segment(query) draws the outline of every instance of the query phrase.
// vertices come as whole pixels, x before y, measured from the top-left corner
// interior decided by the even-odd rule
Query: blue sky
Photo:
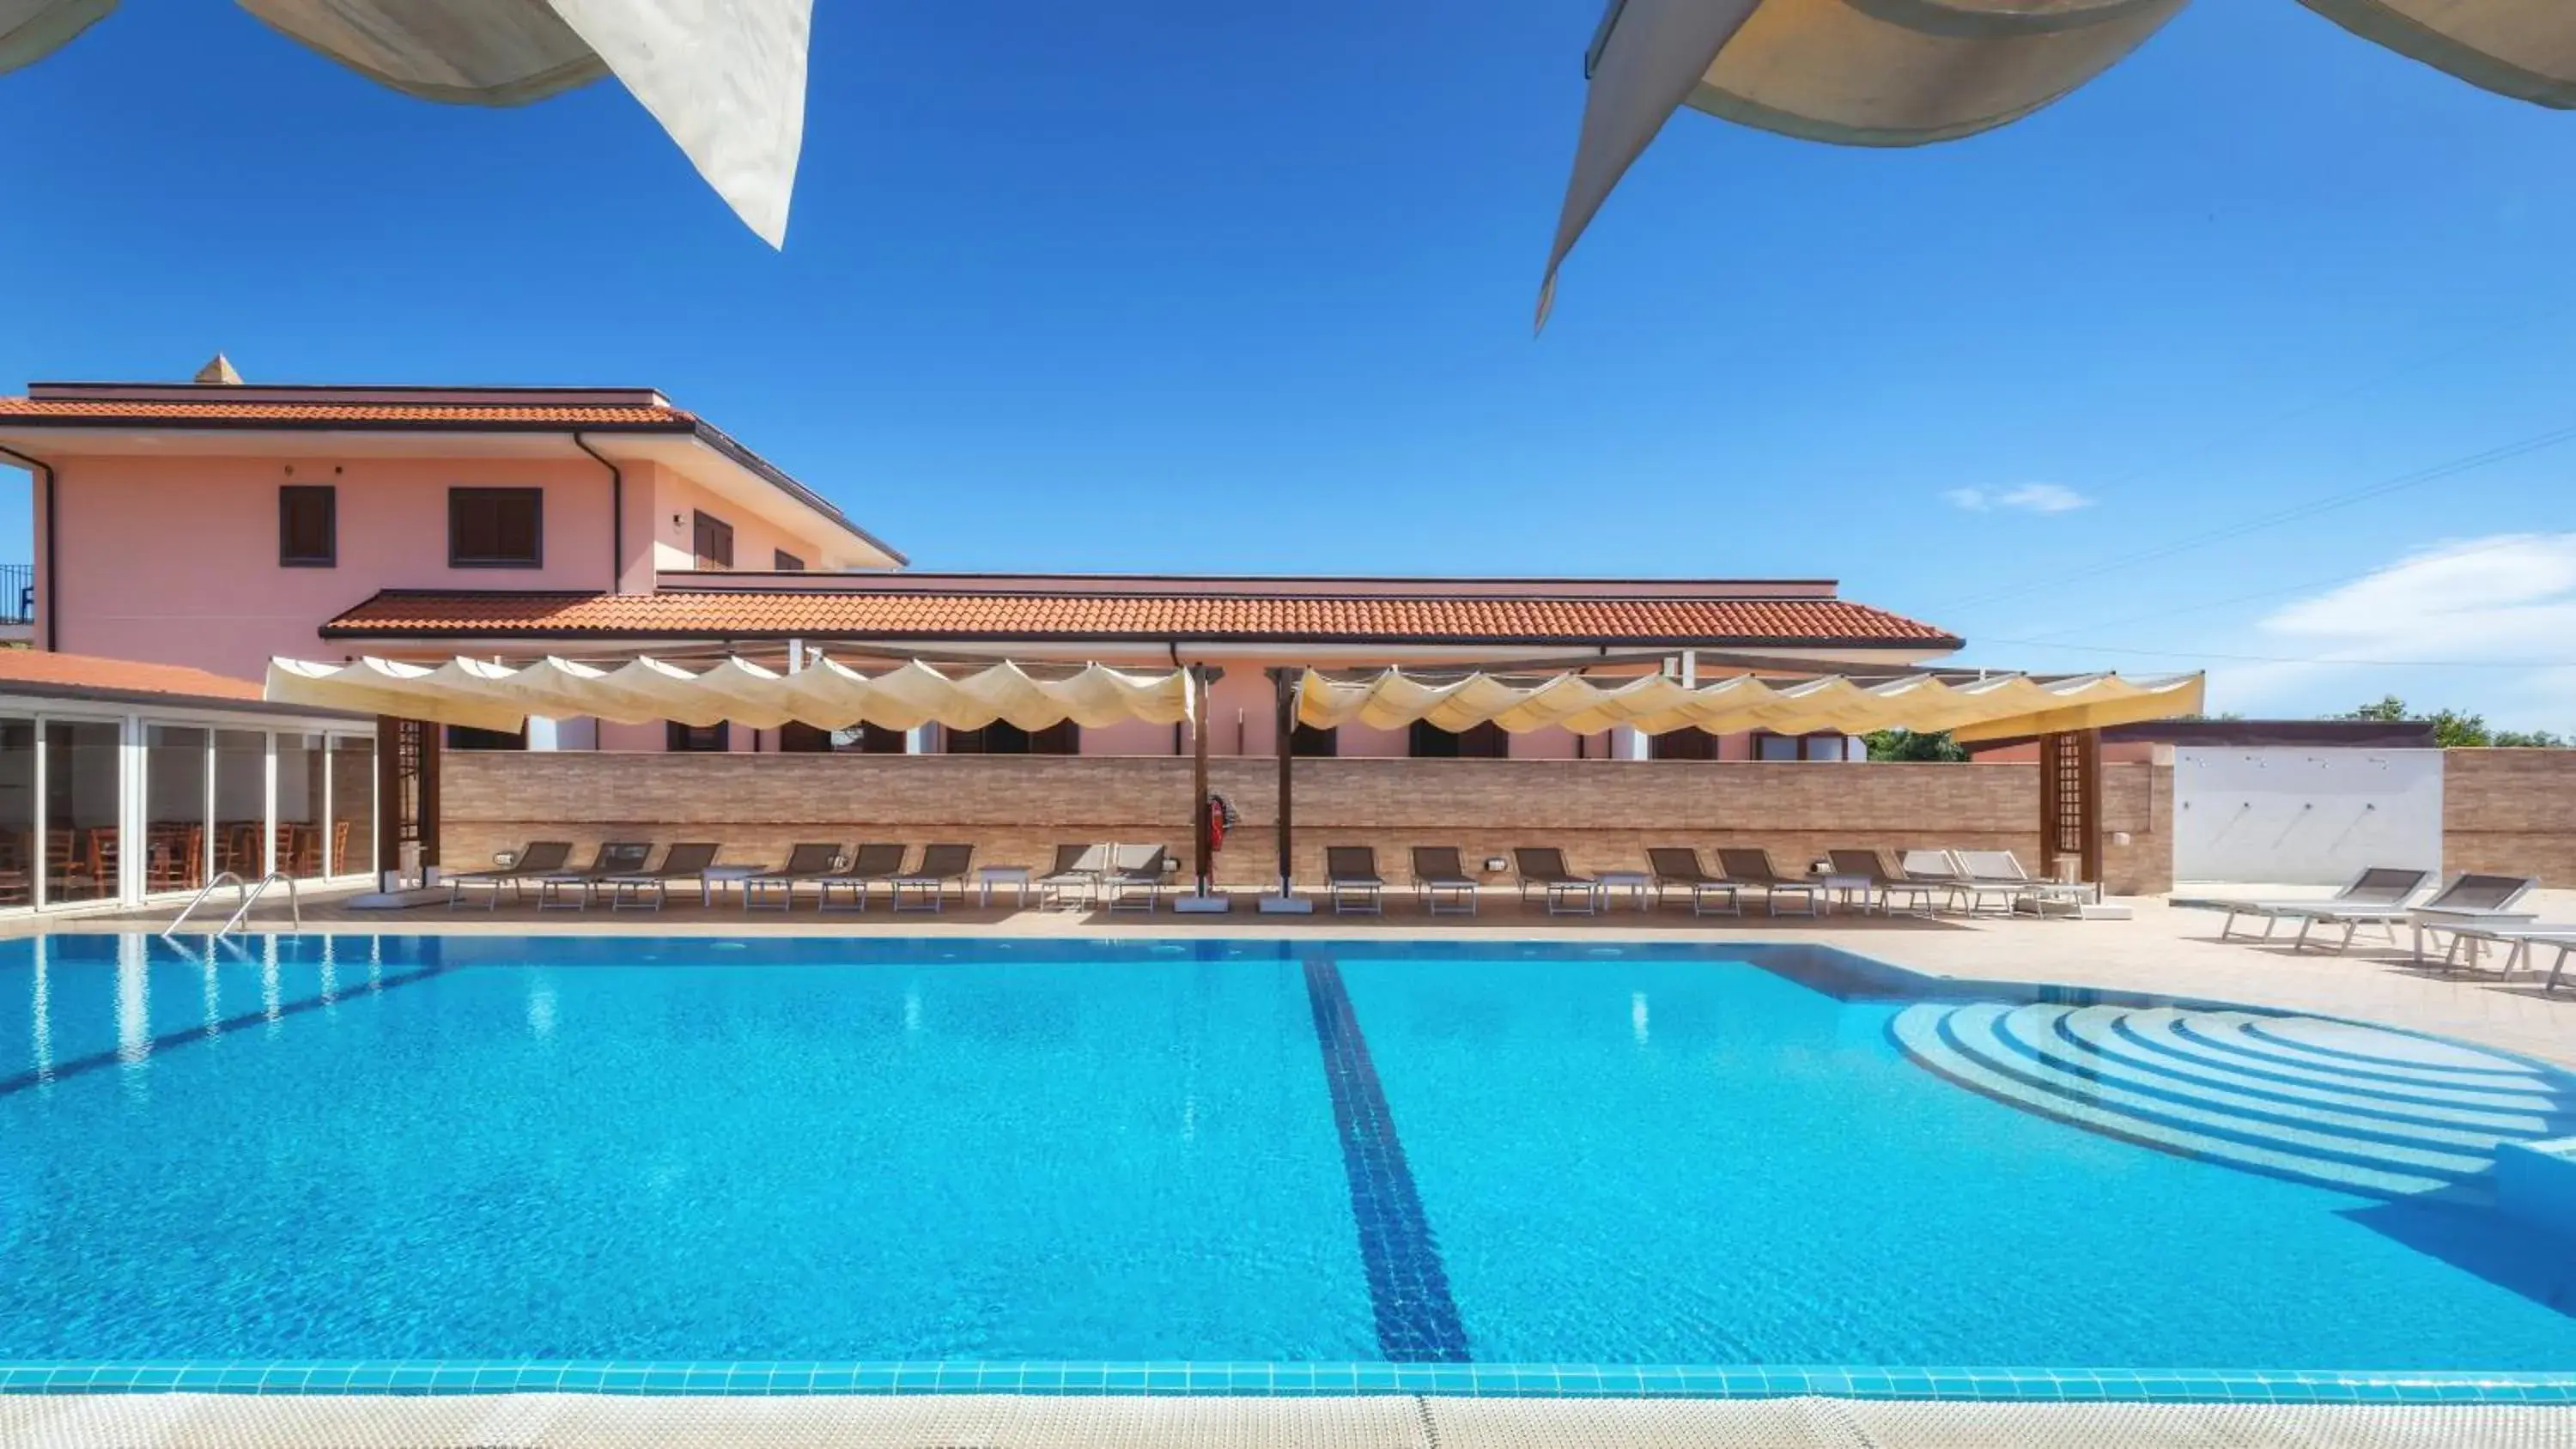
[[[2211,668],[2215,708],[2305,715],[2394,692],[2521,726],[2576,729],[2576,437],[2437,477],[2403,480],[2576,426],[2575,118],[2495,98],[2356,40],[2287,0],[2202,4],[2078,96],[1998,134],[1920,151],[1838,151],[1683,114],[1614,197],[1569,265],[1545,336],[1527,324],[1579,117],[1589,0],[1255,7],[1172,3],[821,5],[803,171],[783,256],[741,229],[624,92],[607,84],[524,111],[436,108],[382,92],[220,4],[135,0],[63,53],[0,81],[0,130],[16,138],[0,235],[0,378],[183,377],[219,346],[255,381],[642,383],[660,387],[809,480],[928,567],[1838,576],[1849,593],[1965,633],[1971,662],[2035,668]],[[0,556],[27,553],[22,485],[0,513]]]

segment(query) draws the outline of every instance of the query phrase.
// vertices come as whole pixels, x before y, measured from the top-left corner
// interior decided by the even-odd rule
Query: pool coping
[[[2029,1403],[2112,1403],[2576,1406],[2576,1371],[2393,1371],[2101,1370],[1979,1367],[1655,1366],[1588,1364],[1457,1364],[1005,1361],[883,1362],[749,1361],[742,1362],[329,1360],[21,1362],[0,1362],[0,1395],[159,1394],[422,1396],[564,1393],[628,1396],[894,1396],[1004,1394],[1055,1396],[1325,1398],[1388,1396],[1507,1398],[1775,1399],[1804,1397]]]

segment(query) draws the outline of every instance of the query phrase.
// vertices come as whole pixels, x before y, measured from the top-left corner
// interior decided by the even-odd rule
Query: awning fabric
[[[1377,728],[1398,728],[1420,720],[1454,732],[1490,722],[1515,733],[1558,726],[1586,734],[1624,725],[1653,735],[1691,726],[1716,733],[1761,729],[1783,734],[1861,733],[1890,728],[1948,732],[1964,742],[2179,717],[2201,712],[2205,680],[2200,674],[2133,680],[2106,674],[2067,676],[1920,674],[1881,678],[1828,677],[1795,679],[1736,676],[1694,686],[1661,674],[1614,682],[1567,674],[1525,679],[1479,673],[1421,678],[1393,669],[1355,680],[1309,671],[1300,683],[1299,718],[1311,727],[1328,728],[1354,722]]]
[[[732,656],[699,671],[643,656],[609,670],[551,657],[518,668],[461,657],[435,667],[367,658],[343,666],[273,659],[264,691],[268,700],[507,731],[522,729],[527,717],[598,718],[625,724],[668,720],[701,727],[728,721],[760,729],[796,721],[828,730],[868,724],[903,730],[934,722],[957,729],[980,729],[999,720],[1032,731],[1068,720],[1092,729],[1134,719],[1168,725],[1190,717],[1187,677],[1182,671],[1139,675],[1092,665],[1073,671],[1031,671],[1013,663],[950,672],[916,661],[870,675],[824,659],[787,674]]]
[[[236,0],[268,25],[386,86],[426,100],[511,106],[539,100],[613,74],[659,122],[704,177],[751,229],[775,246],[782,245],[801,142],[812,0]],[[57,49],[113,9],[117,0],[0,0],[0,73],[26,65]]]
[[[1588,61],[1589,87],[1577,154],[1540,300],[1543,319],[1558,266],[1619,179],[1675,110],[1684,105],[1781,134],[1844,144],[1904,147],[1967,136],[2017,120],[2072,91],[2122,58],[2182,10],[2185,0],[1611,0]],[[2576,108],[2576,0],[2300,0],[2355,34],[2497,93],[2551,107]]]

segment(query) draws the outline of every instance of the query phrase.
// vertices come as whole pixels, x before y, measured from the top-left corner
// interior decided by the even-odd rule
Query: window
[[[734,561],[734,534],[731,525],[703,511],[694,511],[693,516],[693,551],[698,569],[730,570]]]
[[[1338,755],[1338,730],[1330,728],[1319,729],[1300,722],[1293,727],[1290,744],[1290,754],[1295,757],[1332,758]]]
[[[1507,734],[1499,725],[1490,721],[1476,725],[1463,732],[1452,732],[1418,719],[1411,726],[1409,752],[1413,758],[1507,758],[1509,753]]]
[[[1851,757],[1849,737],[1839,733],[1824,733],[1793,736],[1756,732],[1754,736],[1755,758],[1766,761],[1843,761]]]
[[[1000,720],[980,730],[945,730],[945,752],[953,754],[995,754],[1079,755],[1079,726],[1068,720],[1036,731],[1028,731]]]
[[[1694,727],[1685,727],[1649,736],[1649,758],[1660,760],[1715,760],[1720,758],[1718,736]]]
[[[525,732],[511,732],[452,725],[445,727],[444,744],[447,749],[473,751],[515,751],[526,749]]]
[[[329,485],[286,485],[279,488],[279,562],[281,567],[336,567],[336,487]]]
[[[832,748],[832,733],[798,721],[788,721],[777,728],[777,751],[783,753],[828,753]]]
[[[450,567],[534,568],[542,565],[542,490],[531,488],[450,488]]]
[[[677,753],[724,752],[728,750],[729,727],[723,723],[707,726],[692,726],[672,721],[666,723],[666,750]]]
[[[773,570],[781,572],[801,572],[806,570],[806,563],[801,557],[783,550],[773,550]]]

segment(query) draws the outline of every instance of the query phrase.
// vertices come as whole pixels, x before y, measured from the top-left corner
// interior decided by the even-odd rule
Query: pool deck
[[[2158,897],[2130,900],[2135,919],[2119,921],[1887,916],[1841,910],[1825,917],[1694,917],[1680,904],[1647,914],[1624,904],[1596,916],[1549,915],[1489,889],[1479,915],[1427,917],[1407,897],[1390,892],[1385,915],[1260,915],[1245,895],[1224,915],[1124,912],[949,908],[896,915],[878,904],[863,913],[818,914],[807,900],[794,913],[747,912],[726,896],[706,908],[691,894],[661,911],[538,911],[532,904],[468,909],[351,910],[344,892],[307,901],[307,929],[341,932],[715,936],[922,935],[1280,939],[1651,941],[1814,941],[1936,976],[2104,988],[2335,1016],[2454,1038],[2576,1068],[2576,965],[2554,995],[2543,994],[2541,972],[2451,971],[2411,964],[2405,951],[2365,937],[2347,954],[2216,938],[2222,917],[2213,911],[2174,908]],[[176,908],[131,913],[19,917],[0,932],[159,930]],[[2576,891],[2542,891],[2525,906],[2545,921],[2576,921]],[[2325,894],[2314,887],[2240,886],[2190,892],[2272,900]],[[259,907],[255,928],[282,928],[283,902]]]
[[[2055,1405],[1794,1398],[1755,1400],[1539,1400],[1390,1396],[1301,1400],[975,1396],[919,1398],[645,1398],[531,1394],[445,1398],[263,1398],[244,1396],[37,1397],[0,1400],[0,1443],[27,1445],[193,1449],[255,1445],[392,1446],[414,1449],[572,1449],[642,1445],[748,1449],[811,1445],[858,1449],[972,1445],[984,1449],[1311,1446],[1315,1449],[1448,1449],[1485,1444],[1520,1449],[1726,1449],[1899,1449],[2048,1444],[2150,1449],[2186,1446],[2297,1444],[2312,1449],[2461,1449],[2576,1445],[2576,1409],[2546,1407],[2118,1404]]]

